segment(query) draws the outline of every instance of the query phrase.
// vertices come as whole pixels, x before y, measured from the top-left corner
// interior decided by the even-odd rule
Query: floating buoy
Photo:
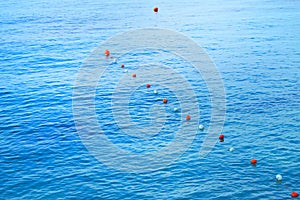
[[[107,48],[104,53],[106,57],[107,55],[107,58],[110,54],[110,52]]]
[[[191,119],[190,115],[187,115],[186,118],[186,120],[191,120]]]
[[[158,7],[154,7],[153,11],[156,13],[158,12]]]
[[[126,69],[123,71],[126,73],[129,71]]]
[[[235,151],[234,150],[234,148],[232,147],[228,150],[231,152]]]
[[[279,174],[276,175],[276,180],[278,181],[282,181],[282,176]]]
[[[224,142],[224,135],[222,133],[219,137],[220,142]]]
[[[199,127],[200,130],[204,130],[204,125],[200,124]]]
[[[121,68],[124,68],[125,65],[123,64],[122,63]]]
[[[178,110],[178,108],[174,108],[174,112],[177,112]]]
[[[168,101],[165,97],[163,100],[163,104],[164,102],[166,104]]]
[[[150,84],[146,84],[146,87],[149,88],[152,86]]]
[[[255,159],[253,159],[249,162],[252,162],[250,163],[254,165],[257,164],[257,160]]]
[[[300,195],[296,192],[292,192],[291,195],[292,198],[296,198]]]
[[[136,74],[132,74],[132,77],[135,78],[136,76]]]
[[[154,94],[158,94],[158,91],[156,90],[154,90]]]

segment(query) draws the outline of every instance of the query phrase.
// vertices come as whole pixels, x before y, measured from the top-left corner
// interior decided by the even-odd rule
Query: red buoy
[[[122,63],[121,68],[124,68],[125,65],[123,64]]]
[[[132,74],[132,77],[135,78],[136,76],[136,74]]]
[[[152,86],[150,84],[146,84],[146,87],[149,88]]]
[[[104,53],[106,57],[107,55],[107,58],[110,54],[110,52],[107,48]]]
[[[250,162],[252,163],[250,164],[254,164],[252,165],[257,164],[257,160],[256,159],[252,159]]]
[[[224,135],[222,133],[219,137],[220,140],[224,140]]]
[[[156,13],[158,12],[158,7],[154,7],[153,11]]]
[[[163,100],[163,104],[164,102],[166,104],[168,101],[165,97]]]
[[[186,118],[186,120],[190,120],[191,119],[190,115],[187,115]]]
[[[296,198],[300,195],[296,192],[292,192],[291,195],[292,198]]]

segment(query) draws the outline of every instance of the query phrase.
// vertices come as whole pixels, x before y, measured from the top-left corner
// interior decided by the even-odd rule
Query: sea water
[[[68,0],[39,1],[35,0],[23,1],[10,0],[0,2],[0,100],[1,104],[0,117],[0,199],[275,199],[288,199],[292,191],[300,191],[300,134],[299,130],[300,122],[300,34],[300,2],[296,1],[203,1],[100,1],[74,1]],[[124,63],[128,73],[147,62],[151,62],[180,69],[189,69],[180,71],[195,89],[201,114],[200,122],[205,126],[204,130],[198,132],[193,142],[186,151],[173,162],[159,169],[148,172],[133,173],[116,169],[98,161],[83,143],[75,126],[72,103],[73,90],[78,72],[84,61],[102,42],[118,34],[141,28],[154,28],[167,29],[183,34],[192,39],[205,49],[221,74],[226,94],[226,118],[222,132],[226,140],[222,143],[217,142],[210,153],[204,157],[199,157],[199,151],[211,120],[210,96],[204,81],[200,78],[188,78],[192,71],[188,64],[165,53],[159,54],[155,51],[127,54],[110,67],[122,70],[119,64]],[[110,107],[115,84],[124,71],[120,71],[115,75],[105,79],[107,88],[97,87],[95,102],[95,111],[102,128],[114,144],[138,154],[158,151],[174,139],[173,133],[180,129],[180,110],[174,114],[172,104],[164,105],[167,113],[166,128],[155,135],[155,139],[143,143],[143,138],[131,140],[121,134],[115,123]],[[166,87],[153,84],[148,91],[142,86],[133,91],[130,100],[130,110],[131,120],[142,125],[147,124],[151,117],[147,114],[151,105],[162,93],[170,98],[169,102],[177,102],[176,96]],[[277,183],[275,177],[278,173],[284,177],[281,184]],[[256,166],[249,164],[252,158],[259,160]],[[159,13],[152,12],[155,6],[159,7]],[[234,146],[234,153],[228,150]],[[157,88],[158,94],[152,92]],[[108,69],[107,76],[111,75]],[[101,95],[106,92],[107,96]]]

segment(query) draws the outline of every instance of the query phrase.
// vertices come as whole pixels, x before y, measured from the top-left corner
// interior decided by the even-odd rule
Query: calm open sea
[[[9,0],[0,2],[0,194],[0,199],[211,199],[289,199],[292,191],[300,191],[300,1],[286,0],[271,1],[267,0],[227,1],[216,0],[208,1],[136,1],[54,0],[50,1],[30,0]],[[222,143],[217,142],[212,151],[205,158],[200,158],[198,153],[207,129],[198,134],[190,148],[174,162],[166,167],[152,172],[138,173],[129,173],[112,168],[100,162],[87,150],[77,133],[73,117],[72,102],[73,89],[78,70],[83,62],[100,43],[113,36],[140,28],[163,28],[182,33],[194,40],[205,49],[221,73],[226,93],[226,118],[223,130],[226,140]],[[96,98],[96,110],[99,120],[107,123],[103,130],[114,131],[115,126],[108,109],[110,96],[104,104],[101,99],[101,88],[98,89],[99,94]],[[132,120],[144,123],[147,115],[147,102],[138,103],[135,99],[136,95],[148,95],[143,93],[132,93]],[[201,123],[208,127],[210,120],[209,93],[199,100],[201,112]],[[147,151],[147,146],[121,140],[116,133],[111,139],[128,150],[137,151]],[[164,65],[175,66],[180,61],[169,58],[167,54],[160,55],[159,60],[156,52],[149,51],[143,58],[156,62],[165,58]],[[173,136],[158,134],[158,140],[150,145],[171,141]],[[132,65],[143,61],[129,55],[121,61]],[[284,177],[281,184],[275,181],[276,174],[280,174]],[[172,125],[176,120],[167,126],[170,133],[179,127]],[[249,163],[252,158],[258,159],[256,168]],[[203,84],[199,81],[203,93],[207,92]],[[159,11],[156,15],[152,9],[159,6]],[[229,147],[235,147],[234,153],[229,151]],[[198,84],[191,79],[191,84]]]

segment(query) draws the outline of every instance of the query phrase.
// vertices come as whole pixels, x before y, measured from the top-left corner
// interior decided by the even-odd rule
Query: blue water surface
[[[300,1],[223,1],[219,0],[205,1],[129,1],[55,0],[51,1],[23,0],[0,1],[0,134],[0,199],[275,199],[289,199],[292,191],[300,192],[300,50]],[[222,76],[226,93],[226,119],[223,131],[225,142],[216,144],[211,153],[204,158],[200,158],[198,153],[206,131],[199,133],[190,147],[177,161],[157,171],[141,173],[130,173],[111,168],[100,162],[88,151],[81,141],[75,127],[72,109],[72,93],[77,73],[82,63],[99,44],[114,35],[139,28],[164,28],[180,32],[193,39],[205,49],[216,65]],[[97,88],[96,109],[99,120],[104,120],[108,125],[101,128],[108,131],[108,137],[119,145],[133,151],[154,151],[153,146],[163,145],[173,139],[172,132],[179,128],[175,113],[170,112],[171,121],[167,123],[167,134],[158,136],[156,140],[146,144],[136,140],[130,140],[126,143],[126,138],[112,134],[118,132],[116,125],[108,122],[111,118],[109,97],[101,96],[101,88]],[[201,122],[208,127],[211,113],[209,95],[203,81],[189,78],[189,72],[183,72],[193,87],[203,88],[197,94],[201,111]],[[132,111],[132,120],[142,123],[147,123],[147,100],[134,102],[143,95],[149,95],[151,100],[157,97],[145,93],[133,93],[131,104],[136,106]],[[159,56],[153,51],[139,58],[160,62],[165,65],[180,65],[180,60],[173,59],[164,54]],[[133,69],[141,60],[127,54],[121,61]],[[154,84],[160,91],[164,91],[173,102],[177,101],[173,93],[166,88]],[[282,174],[283,180],[281,184],[276,182],[275,177],[278,173]],[[248,161],[255,157],[259,163],[254,167]],[[152,10],[154,6],[159,6],[159,11],[156,15]],[[227,150],[232,146],[236,149],[233,153]],[[107,88],[107,95],[114,91]],[[113,77],[110,81],[115,84]]]

